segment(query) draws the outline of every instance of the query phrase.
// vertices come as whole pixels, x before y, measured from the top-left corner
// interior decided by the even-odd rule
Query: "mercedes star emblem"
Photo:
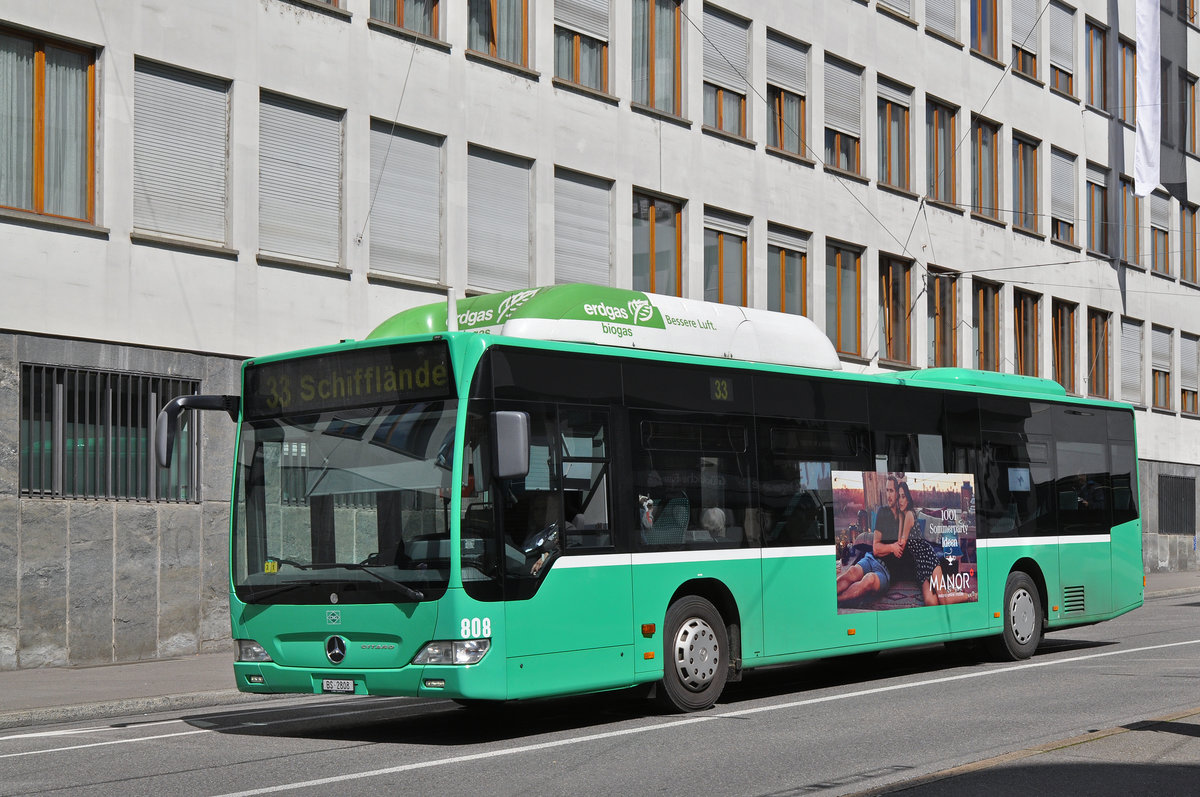
[[[345,640],[339,636],[332,636],[327,640],[325,648],[327,657],[332,664],[339,664],[344,660],[347,650],[347,644]]]

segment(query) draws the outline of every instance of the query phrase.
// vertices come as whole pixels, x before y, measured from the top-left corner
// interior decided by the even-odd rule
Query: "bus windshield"
[[[441,399],[243,421],[237,467],[232,566],[235,591],[241,600],[252,603],[401,603],[436,599],[446,592],[450,568],[449,521],[457,401]]]

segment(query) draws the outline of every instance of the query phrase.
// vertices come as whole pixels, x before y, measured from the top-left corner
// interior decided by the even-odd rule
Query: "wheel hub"
[[[693,617],[682,623],[674,641],[675,665],[680,680],[687,689],[698,692],[706,688],[713,679],[721,662],[720,650],[717,639],[712,627],[703,619]]]
[[[1024,588],[1013,592],[1010,604],[1010,624],[1013,635],[1018,643],[1024,645],[1032,639],[1036,629],[1035,604],[1031,595]]]

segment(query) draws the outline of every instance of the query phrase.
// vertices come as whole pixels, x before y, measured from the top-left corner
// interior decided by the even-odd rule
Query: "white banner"
[[[1136,139],[1134,165],[1135,195],[1141,197],[1150,195],[1160,182],[1161,98],[1161,80],[1160,57],[1161,44],[1159,0],[1137,0],[1135,17],[1136,35],[1136,84],[1135,91]]]

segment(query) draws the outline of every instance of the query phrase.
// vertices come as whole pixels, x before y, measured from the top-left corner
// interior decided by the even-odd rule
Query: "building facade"
[[[1162,97],[1135,99],[1133,3],[990,0],[493,0],[208,0],[57,0],[51,4],[0,0],[0,373],[0,669],[137,660],[228,646],[226,538],[234,427],[216,415],[193,419],[167,472],[149,461],[154,413],[174,393],[236,393],[239,361],[248,356],[360,337],[392,313],[444,297],[562,282],[598,283],[808,315],[830,334],[847,369],[882,370],[952,365],[1052,377],[1074,394],[1128,400],[1137,406],[1147,569],[1195,569],[1199,330],[1196,213],[1185,192],[1200,167],[1195,100],[1200,38],[1191,1],[1162,10],[1188,54],[1164,67]],[[1136,115],[1164,108],[1163,137],[1180,155],[1181,183],[1139,199],[1132,184]]]

